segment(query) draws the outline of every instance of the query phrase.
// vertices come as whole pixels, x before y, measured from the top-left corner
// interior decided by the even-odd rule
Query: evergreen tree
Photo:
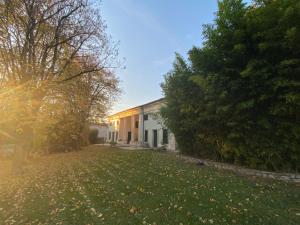
[[[219,2],[219,8],[213,25],[204,25],[204,33],[205,41],[202,48],[195,47],[190,50],[188,62],[176,59],[173,70],[166,77],[163,87],[167,102],[166,107],[162,110],[168,124],[175,134],[181,150],[185,152],[229,162],[265,169],[291,169],[296,170],[300,162],[300,46],[300,0],[258,0],[248,7],[240,0],[224,0]]]

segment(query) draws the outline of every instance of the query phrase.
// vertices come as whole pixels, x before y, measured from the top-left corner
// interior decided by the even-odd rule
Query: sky
[[[202,26],[208,23],[212,23],[217,9],[217,0],[102,0],[101,9],[103,18],[107,25],[107,32],[115,42],[119,42],[119,57],[125,69],[121,68],[115,71],[121,82],[120,86],[122,93],[114,104],[110,113],[114,113],[125,109],[143,104],[157,99],[163,97],[163,95],[160,85],[163,82],[165,74],[172,69],[172,64],[175,58],[175,51],[186,57],[188,50],[195,46],[201,46],[203,41],[202,34]],[[125,61],[121,60],[125,57]]]

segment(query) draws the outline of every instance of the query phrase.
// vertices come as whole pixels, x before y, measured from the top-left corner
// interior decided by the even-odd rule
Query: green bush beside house
[[[299,171],[300,159],[300,33],[300,2],[296,0],[256,0],[250,5],[246,5],[240,0],[224,0],[219,2],[219,9],[213,24],[205,25],[203,35],[205,39],[202,48],[193,47],[189,52],[187,61],[177,54],[173,68],[166,76],[162,86],[166,99],[167,105],[161,110],[168,126],[174,133],[180,149],[185,153],[260,169]]]

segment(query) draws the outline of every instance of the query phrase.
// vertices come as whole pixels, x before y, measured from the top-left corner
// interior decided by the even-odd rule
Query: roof
[[[107,123],[101,122],[103,123],[91,123],[90,126],[100,126],[107,127],[108,125],[108,123]]]
[[[155,100],[142,105],[136,107],[141,107],[149,105],[154,103],[163,101],[164,99],[165,98],[162,98]]]
[[[158,102],[162,102],[164,99],[165,98],[162,98],[155,100],[141,105],[130,108],[127,109],[113,114],[108,117],[112,117],[124,112],[131,110],[132,110],[144,107],[145,106],[153,104]]]

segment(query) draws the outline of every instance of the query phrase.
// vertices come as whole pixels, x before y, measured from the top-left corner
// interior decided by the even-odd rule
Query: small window
[[[145,121],[148,120],[148,114],[146,114],[145,113],[144,118]]]
[[[138,128],[139,126],[139,121],[135,121],[135,128]]]
[[[167,129],[163,129],[163,144],[168,144],[168,130]]]
[[[148,130],[145,130],[145,134],[144,139],[145,142],[148,142]]]

